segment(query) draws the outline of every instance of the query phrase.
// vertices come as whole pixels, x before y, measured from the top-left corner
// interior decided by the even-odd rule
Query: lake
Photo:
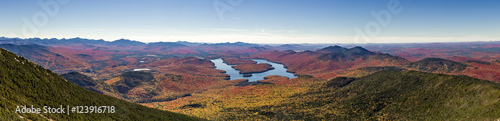
[[[218,59],[216,59],[210,60],[215,64],[216,68],[214,69],[224,70],[230,77],[229,81],[230,80],[243,79],[248,79],[250,83],[251,82],[261,80],[263,80],[265,76],[274,75],[278,75],[290,78],[290,79],[298,77],[291,73],[287,72],[286,69],[283,64],[276,63],[272,62],[262,59],[250,59],[257,62],[258,63],[267,63],[276,69],[269,70],[264,72],[256,73],[252,73],[252,76],[250,77],[243,77],[243,74],[238,73],[240,72],[240,71],[233,68],[229,65],[223,62],[224,61],[220,58]]]

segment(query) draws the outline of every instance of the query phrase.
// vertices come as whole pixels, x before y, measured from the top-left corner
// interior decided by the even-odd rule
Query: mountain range
[[[0,109],[0,116],[4,120],[143,120],[147,119],[152,120],[201,120],[181,114],[149,108],[136,104],[128,102],[87,90],[63,78],[57,74],[34,63],[23,57],[14,54],[1,48],[0,51],[0,83],[1,93],[0,98],[1,102]],[[16,107],[26,105],[41,108],[45,106],[54,107],[59,107],[60,105],[77,106],[113,106],[115,111],[104,113],[72,113],[68,114],[52,113],[22,113],[16,112]]]
[[[499,79],[500,72],[495,69],[499,63],[494,62],[472,61],[466,61],[462,63],[450,60],[439,58],[427,58],[414,62],[401,57],[378,52],[372,52],[362,47],[357,46],[352,48],[346,48],[338,46],[330,46],[314,51],[310,51],[296,52],[291,50],[283,51],[275,51],[253,56],[256,58],[262,58],[281,63],[288,67],[289,71],[295,72],[300,75],[304,74],[318,77],[322,77],[331,79],[337,75],[365,67],[382,67],[391,66],[411,70],[447,74],[462,75],[466,75],[477,78],[500,82],[500,77]]]
[[[26,39],[0,38],[1,53],[2,69],[0,75],[2,80],[2,108],[0,117],[8,119],[45,119],[66,120],[78,118],[92,120],[104,119],[121,120],[138,120],[146,118],[161,120],[200,120],[196,117],[212,120],[496,120],[500,118],[500,112],[493,107],[499,107],[500,62],[496,46],[484,44],[471,44],[475,49],[459,43],[452,43],[448,46],[437,44],[416,44],[412,46],[403,46],[386,44],[359,46],[325,46],[301,44],[272,45],[263,45],[238,42],[210,44],[206,43],[172,42],[145,43],[124,39],[111,42],[78,38],[68,39]],[[131,114],[131,117],[118,117],[112,114],[86,115],[82,114],[65,116],[54,114],[42,115],[11,113],[15,105],[32,104],[38,107],[42,105],[108,105],[115,101],[121,106],[122,114]],[[210,60],[221,58],[227,63],[241,70],[258,68],[251,59],[263,59],[284,65],[290,71],[299,77],[292,79],[277,75],[268,76],[256,82],[249,82],[243,79],[237,80],[228,80],[229,76],[221,70],[217,70]],[[449,50],[434,50],[423,45],[441,46]],[[461,50],[457,46],[467,48],[470,52],[460,52],[456,55],[451,50]],[[5,50],[11,51],[26,58],[15,55]],[[53,97],[36,99],[41,96]],[[136,69],[143,69],[146,71],[133,71]],[[474,53],[472,57],[466,53]],[[49,70],[57,72],[60,76]]]

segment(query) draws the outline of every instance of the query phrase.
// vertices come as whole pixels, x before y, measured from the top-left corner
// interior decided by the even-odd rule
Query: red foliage
[[[245,74],[255,73],[268,71],[269,70],[274,69],[270,64],[264,63],[261,63],[257,64],[243,64],[231,66],[237,70],[240,70],[240,73]]]
[[[318,77],[327,78],[324,74],[328,74],[332,75],[332,72],[336,73],[337,72],[355,69],[368,66],[398,66],[403,65],[409,63],[407,60],[395,58],[385,54],[378,54],[365,56],[368,58],[360,57],[353,60],[342,60],[344,59],[336,60],[322,60],[317,58],[323,53],[307,51],[303,52],[284,51],[282,52],[275,51],[271,52],[255,56],[255,57],[267,59],[276,62],[283,63],[287,67],[289,71],[294,72],[300,75],[310,75],[314,76],[323,75]]]

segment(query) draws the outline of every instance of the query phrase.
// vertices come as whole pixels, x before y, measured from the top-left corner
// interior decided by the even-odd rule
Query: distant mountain
[[[188,46],[199,45],[200,43],[191,42],[185,41],[176,41],[175,43],[186,45]]]
[[[491,65],[491,63],[489,62],[480,61],[474,60],[467,60],[466,63],[476,63],[486,65]]]
[[[338,71],[345,71],[348,69],[352,70],[364,67],[373,66],[400,66],[411,63],[409,61],[400,57],[382,53],[372,52],[359,46],[351,48],[346,48],[338,46],[330,46],[314,51],[304,51],[300,52],[290,51],[281,51],[283,52],[276,51],[270,52],[256,56],[259,58],[264,58],[273,61],[283,63],[290,71],[295,72],[300,75],[311,75],[315,76],[320,77],[330,78],[332,73],[331,70]]]
[[[84,89],[75,84],[71,83],[55,73],[36,64],[20,56],[14,54],[4,49],[0,49],[0,103],[0,118],[3,120],[200,120],[184,115],[145,107],[141,105],[131,103]],[[65,106],[114,106],[114,112],[100,113],[71,113],[67,114],[55,113],[44,113],[43,106],[58,107],[61,105]],[[32,107],[43,109],[40,114],[28,113],[15,113],[17,106],[23,106]]]
[[[80,38],[60,39],[52,38],[48,39],[32,38],[25,39],[15,38],[8,38],[2,37],[0,40],[0,44],[6,44],[25,45],[36,44],[46,46],[54,46],[61,47],[74,48],[79,50],[84,49],[93,49],[98,51],[119,52],[127,51],[128,52],[141,52],[161,54],[175,54],[193,56],[204,56],[210,54],[244,54],[261,53],[266,52],[275,48],[270,48],[258,44],[254,44],[242,42],[227,43],[215,43],[211,44],[205,43],[197,43],[184,41],[170,42],[161,42],[145,43],[138,41],[127,39],[121,39],[110,42],[99,39],[100,40]],[[196,49],[187,48],[175,49],[179,47],[192,47]]]
[[[64,39],[49,38],[51,39],[43,38],[45,39],[35,38],[22,39],[16,38],[4,38],[0,39],[0,44],[12,44],[25,45],[32,44],[51,45],[63,45],[67,46],[74,45],[85,45],[89,44],[98,45],[105,45],[107,42],[101,39],[100,40],[88,39],[76,37],[77,38],[71,38],[67,39],[63,38]]]
[[[88,44],[103,45],[107,42],[101,39],[97,40],[92,39],[88,39],[76,37],[77,38],[64,39],[58,40],[58,41],[62,43],[75,44]],[[52,40],[56,40],[58,39],[52,39]],[[49,44],[51,43],[46,43]]]
[[[223,43],[207,44],[203,44],[205,45],[220,46],[249,46],[247,47],[256,46],[260,46],[256,44],[247,43],[243,42],[236,42],[232,43],[226,42],[227,43]]]
[[[300,44],[282,44],[284,45],[275,46],[271,48],[282,51],[288,50],[301,51],[309,50],[312,48],[310,47],[304,46]]]
[[[253,49],[259,51],[265,51],[269,50],[269,49],[265,47],[261,47],[255,46],[254,47],[250,47],[249,49]]]
[[[479,59],[468,58],[468,57],[455,56],[449,59],[457,60],[461,62],[438,58],[426,58],[413,62],[401,57],[378,52],[373,52],[361,47],[346,48],[338,46],[330,46],[314,51],[308,51],[296,52],[291,50],[285,51],[273,51],[256,56],[256,58],[264,58],[276,62],[283,63],[288,69],[288,71],[295,72],[299,75],[311,75],[319,78],[330,79],[338,75],[342,75],[346,74],[350,76],[358,76],[368,74],[364,72],[373,72],[369,71],[355,70],[358,69],[368,67],[384,67],[388,66],[411,70],[417,70],[426,72],[459,75],[466,75],[476,78],[488,80],[496,82],[500,82],[500,78],[498,68],[500,67],[500,63],[494,63],[495,61],[486,62]]]
[[[476,60],[488,62],[491,61],[498,60],[500,56],[500,41],[494,41],[482,42],[479,41],[475,42],[455,42],[433,43],[396,43],[374,44],[366,44],[362,46],[368,49],[391,54],[392,55],[396,55],[402,57],[411,61],[416,61],[431,57],[436,58],[436,57],[451,60],[462,63],[468,60]]]
[[[356,47],[348,49],[347,52],[348,54],[355,55],[374,55],[375,53],[368,50],[362,47],[358,46],[356,46]]]
[[[45,67],[52,70],[56,70],[60,69],[62,70],[74,68],[80,68],[85,67],[85,64],[81,62],[54,52],[52,52],[50,47],[39,45],[34,44],[26,45],[3,44],[2,44],[0,44],[0,48],[2,48],[24,57]]]
[[[323,60],[335,60],[339,61],[344,60],[352,60],[356,58],[363,57],[365,57],[369,55],[373,55],[376,53],[367,50],[359,46],[352,48],[349,49],[338,46],[331,46],[319,50],[315,52],[319,52],[324,53],[318,57],[318,59]]]
[[[182,47],[186,47],[188,46],[177,42],[154,42],[152,43],[148,43],[147,46],[149,48],[160,48],[165,49],[169,48]]]
[[[348,49],[337,45],[333,46],[331,46],[323,48],[319,50],[318,51],[318,52],[329,53],[345,53],[347,50]]]
[[[50,39],[44,38],[45,39],[37,38],[30,38],[26,39],[12,38],[6,38],[0,39],[0,44],[9,44],[26,45],[31,44],[48,45],[69,46],[82,46],[80,45],[86,46],[91,45],[110,46],[121,46],[119,47],[126,46],[144,46],[147,44],[145,43],[131,40],[127,39],[122,39],[116,40],[111,42],[100,39],[99,40],[82,38],[76,37],[77,38],[73,38],[65,39],[66,38],[61,39],[51,38]]]
[[[284,45],[280,45],[277,47],[290,48],[294,48],[299,46],[303,46],[299,44],[282,44]]]
[[[0,47],[6,49],[15,53],[19,53],[19,55],[24,56],[31,56],[42,55],[39,53],[51,53],[48,49],[48,47],[35,44],[26,45],[22,45],[6,44],[0,44]]]
[[[144,46],[147,44],[142,42],[136,41],[134,41],[126,39],[118,39],[120,40],[116,40],[109,43],[108,45],[111,45],[123,47],[139,46]]]
[[[429,72],[446,73],[459,72],[466,69],[467,67],[467,65],[457,62],[449,60],[438,58],[427,58],[419,61],[415,62],[410,65],[410,68],[415,68],[422,71]]]

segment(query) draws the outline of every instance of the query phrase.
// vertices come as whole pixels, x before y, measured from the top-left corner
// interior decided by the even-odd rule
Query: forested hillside
[[[55,73],[36,64],[24,58],[0,48],[0,90],[0,116],[4,120],[17,120],[21,119],[26,120],[143,120],[147,119],[152,120],[200,120],[185,115],[149,108],[136,104],[128,102],[87,90],[68,81]],[[115,106],[114,113],[70,113],[69,115],[56,113],[15,113],[16,107],[25,105],[41,108],[45,106],[58,107],[61,105],[68,106]]]

